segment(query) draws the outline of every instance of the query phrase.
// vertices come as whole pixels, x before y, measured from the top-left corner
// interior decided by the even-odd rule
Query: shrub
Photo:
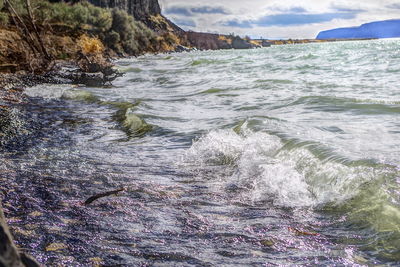
[[[112,15],[109,9],[99,8],[101,7],[96,7],[86,2],[86,3],[74,5],[74,12],[79,16],[82,7],[86,7],[88,13],[87,20],[86,24],[90,25],[97,32],[104,32],[109,31],[112,25]]]
[[[121,35],[113,30],[112,30],[105,36],[105,40],[106,44],[112,48],[116,48],[118,45],[121,39],[120,36]]]
[[[9,21],[9,17],[7,13],[4,12],[0,12],[0,26],[7,26]]]
[[[107,31],[111,28],[112,22],[112,16],[110,10],[94,6],[86,2],[76,4],[72,5],[64,2],[56,3],[50,3],[45,0],[35,0],[35,15],[38,21],[43,24],[47,22],[50,23],[59,23],[67,25],[77,29],[84,29],[92,31],[95,33],[99,33]]]
[[[97,38],[89,37],[86,35],[82,35],[78,41],[78,44],[81,49],[82,53],[86,55],[94,55],[102,53],[104,50],[104,46],[101,41]]]
[[[105,40],[115,39],[118,33],[120,45],[125,53],[132,55],[138,55],[144,52],[153,50],[157,39],[155,33],[142,23],[137,21],[125,11],[114,8],[112,11],[112,23],[111,30],[106,36]],[[109,44],[107,41],[107,45],[112,45],[116,46],[116,43]]]

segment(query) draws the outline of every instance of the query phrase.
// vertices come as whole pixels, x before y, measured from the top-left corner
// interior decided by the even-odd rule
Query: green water
[[[15,115],[20,122],[21,134],[3,146],[1,169],[3,173],[0,186],[3,190],[4,206],[17,242],[42,262],[49,265],[87,266],[96,263],[112,266],[258,266],[293,265],[347,266],[400,265],[400,40],[387,40],[279,46],[247,51],[217,51],[145,56],[135,59],[119,60],[116,65],[127,74],[106,88],[75,88],[65,85],[38,86],[27,90],[32,100],[31,104],[16,108]],[[125,186],[126,191],[119,196],[99,200],[87,208],[81,204],[89,195]]]

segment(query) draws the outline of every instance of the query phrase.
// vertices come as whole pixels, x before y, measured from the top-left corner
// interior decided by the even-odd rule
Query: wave
[[[197,94],[213,94],[222,92],[226,91],[225,89],[215,88],[210,88],[212,89],[208,89],[203,91]]]
[[[222,188],[229,190],[235,187],[236,197],[240,202],[257,203],[271,203],[275,206],[289,208],[311,208],[319,211],[340,213],[346,215],[345,227],[357,232],[361,229],[369,229],[369,235],[362,233],[367,241],[364,249],[385,258],[400,260],[400,231],[398,224],[400,217],[400,197],[398,193],[400,171],[397,167],[368,160],[353,161],[334,153],[328,148],[314,142],[294,140],[283,140],[276,136],[262,132],[254,132],[248,129],[246,122],[232,129],[212,131],[198,139],[187,152],[184,161],[193,163],[206,171],[209,166],[214,166],[213,171],[223,183]],[[219,167],[222,171],[215,171]]]
[[[294,81],[290,80],[282,79],[261,79],[254,81],[257,83],[264,83],[281,84],[294,84]]]
[[[330,112],[351,112],[359,114],[381,114],[400,113],[400,101],[385,100],[365,99],[348,98],[344,97],[326,96],[305,96],[298,99],[287,105],[288,106],[305,105],[315,110]]]
[[[327,205],[340,205],[358,194],[360,189],[364,184],[387,176],[387,168],[368,161],[351,161],[338,155],[316,143],[295,141],[282,141],[279,137],[261,132],[253,132],[247,128],[247,121],[242,127],[233,129],[212,131],[195,142],[186,154],[186,159],[202,166],[209,165],[229,165],[233,167],[233,174],[226,178],[226,183],[234,183],[241,187],[248,188],[247,197],[253,201],[270,201],[279,206],[294,207],[305,207],[310,206],[317,207]]]
[[[69,90],[65,90],[61,96],[62,99],[72,100],[79,101],[86,101],[84,102],[94,103],[99,101],[99,98],[95,95],[89,91],[85,90],[77,89],[71,89]]]
[[[139,104],[135,104],[127,102],[110,102],[108,103],[102,103],[117,107],[119,110],[114,114],[113,118],[118,122],[119,122],[122,128],[130,138],[136,137],[140,137],[151,131],[153,127],[145,122],[143,119],[133,113],[133,108]]]
[[[135,137],[140,137],[154,129],[151,125],[147,124],[143,119],[133,113],[133,109],[140,104],[140,101],[136,102],[137,103],[109,101],[101,101],[100,98],[90,91],[77,88],[71,88],[71,86],[63,85],[50,85],[48,86],[45,85],[41,86],[31,87],[27,89],[29,95],[33,97],[39,97],[50,100],[53,99],[59,99],[81,101],[92,104],[96,104],[102,106],[110,106],[117,109],[112,118],[119,123],[120,127],[130,138]]]
[[[197,59],[199,60],[194,60],[189,64],[192,66],[204,65],[221,64],[226,64],[231,62],[231,60],[225,60],[207,59]]]
[[[124,67],[126,68],[122,68],[118,69],[122,72],[127,73],[139,73],[143,71],[141,68],[133,67]]]

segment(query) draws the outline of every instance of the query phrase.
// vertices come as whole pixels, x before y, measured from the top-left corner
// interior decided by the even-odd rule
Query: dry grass
[[[157,41],[159,45],[159,50],[162,52],[174,51],[176,46],[177,45],[182,43],[180,38],[178,36],[171,32],[167,32],[159,36],[158,35]]]
[[[169,24],[165,19],[164,17],[159,14],[157,15],[151,15],[149,19],[155,24],[161,28],[165,28],[172,31]]]
[[[103,52],[105,48],[102,42],[97,38],[93,37],[88,37],[87,35],[83,35],[79,38],[78,43],[78,45],[80,48],[83,54],[88,55],[94,55],[103,53]]]
[[[261,46],[262,42],[261,41],[251,40],[248,42],[250,43],[257,46]]]
[[[228,36],[220,35],[218,38],[218,40],[223,41],[231,45],[232,43],[232,39],[227,37]]]

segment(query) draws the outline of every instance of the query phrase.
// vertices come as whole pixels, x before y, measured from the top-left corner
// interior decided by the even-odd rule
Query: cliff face
[[[124,10],[129,14],[133,16],[136,20],[143,21],[147,21],[148,17],[153,15],[154,16],[161,14],[161,9],[158,0],[87,0],[94,5],[105,8],[113,8],[115,7]]]

